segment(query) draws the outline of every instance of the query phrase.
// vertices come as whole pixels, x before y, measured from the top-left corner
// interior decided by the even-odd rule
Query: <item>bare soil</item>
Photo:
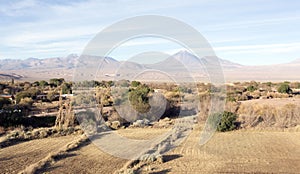
[[[216,133],[212,139],[206,144],[202,146],[199,145],[199,137],[200,129],[192,132],[185,142],[165,155],[166,162],[162,164],[154,164],[143,168],[141,173],[299,173],[300,169],[300,132],[268,132],[240,131],[236,131],[224,133]]]
[[[57,150],[62,147],[76,138],[76,136],[63,136],[65,137],[60,137],[41,139],[33,140],[26,142],[21,143],[11,146],[0,149],[0,173],[17,173],[23,169],[31,164],[35,163],[47,156],[50,153]]]
[[[108,173],[106,174],[112,173],[122,167],[127,161],[127,160],[115,157],[108,154],[102,151],[96,146],[92,143],[89,144],[75,151],[68,153],[68,155],[64,156],[53,164],[44,169],[42,172],[53,173],[53,174],[70,173],[70,174],[77,173]]]
[[[216,133],[209,142],[202,146],[199,145],[199,137],[201,130],[200,128],[195,128],[185,141],[177,147],[164,155],[165,162],[161,164],[154,163],[143,167],[140,172],[143,173],[238,173],[299,173],[300,169],[300,132],[265,131],[241,130],[223,133]],[[113,173],[117,170],[123,167],[128,160],[123,159],[112,156],[104,152],[92,143],[87,143],[77,149],[69,152],[65,155],[60,157],[40,172],[53,173]],[[0,173],[16,173],[23,169],[27,166],[36,162],[48,155],[49,153],[58,149],[70,142],[77,136],[66,136],[63,137],[34,140],[17,144],[0,150]],[[153,138],[159,134],[165,133],[169,129],[144,128],[136,128],[132,129],[121,129],[116,132],[129,138],[138,139],[146,139]]]
[[[130,139],[143,140],[145,140],[152,139],[169,131],[170,131],[170,129],[164,128],[132,128],[128,129],[120,129],[116,132],[120,135],[124,137],[126,137]]]

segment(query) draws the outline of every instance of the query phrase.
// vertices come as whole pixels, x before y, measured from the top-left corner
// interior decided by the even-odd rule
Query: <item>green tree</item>
[[[62,94],[72,94],[72,84],[70,83],[63,83],[62,86]]]
[[[278,92],[283,93],[288,93],[286,94],[292,93],[292,89],[290,87],[288,83],[281,83],[277,90]]]
[[[62,85],[60,84],[64,84],[62,83],[66,81],[62,78],[52,78],[54,79],[50,79],[50,85],[55,86],[56,87]]]
[[[39,82],[39,86],[43,88],[46,86],[48,86],[48,82],[44,80],[40,81]]]

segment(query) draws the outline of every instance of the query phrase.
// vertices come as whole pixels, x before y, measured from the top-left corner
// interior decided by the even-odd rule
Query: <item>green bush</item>
[[[62,94],[72,94],[72,84],[70,83],[63,83],[62,86]]]
[[[252,85],[247,87],[247,91],[252,92],[253,92],[258,89],[254,86]]]
[[[232,130],[236,129],[236,125],[235,124],[237,117],[238,116],[234,113],[226,111],[222,112],[224,113],[216,113],[212,114],[209,118],[209,122],[208,123],[213,127],[217,126],[217,131],[224,132],[228,131],[232,131]]]
[[[44,80],[37,82],[40,84],[38,85],[44,88],[46,86],[48,86],[48,82]]]
[[[16,100],[18,104],[21,100],[21,99],[26,98],[31,98],[31,93],[27,91],[22,91],[16,94]]]
[[[142,84],[138,81],[132,81],[131,83],[131,87],[137,87]]]
[[[290,94],[292,91],[288,83],[285,82],[285,83],[280,84],[280,85],[277,90],[277,91],[281,93],[285,93]]]
[[[52,78],[54,79],[50,79],[50,85],[56,87],[62,85],[60,84],[64,84],[62,83],[66,81],[62,78]]]
[[[147,85],[139,85],[138,87],[131,89],[130,88],[129,96],[129,100],[131,104],[135,110],[141,113],[145,113],[149,111],[151,106],[150,107],[149,100],[149,96],[148,96],[151,90],[150,89]]]

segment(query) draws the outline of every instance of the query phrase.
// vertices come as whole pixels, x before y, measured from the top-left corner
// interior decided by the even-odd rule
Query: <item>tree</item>
[[[289,94],[292,93],[292,89],[290,87],[288,83],[281,83],[277,90],[277,91],[281,93],[285,93]]]
[[[48,85],[48,82],[44,80],[40,81],[39,82],[39,86],[43,88]]]
[[[62,83],[66,81],[62,78],[52,78],[54,79],[50,79],[50,84],[51,86],[55,86],[56,87],[62,85],[60,84],[64,84]]]
[[[71,83],[63,83],[62,86],[62,94],[72,94],[72,87]]]

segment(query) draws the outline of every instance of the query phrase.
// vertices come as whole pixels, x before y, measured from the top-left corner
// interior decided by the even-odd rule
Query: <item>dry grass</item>
[[[238,110],[239,118],[238,118],[241,123],[241,127],[244,128],[258,127],[263,128],[273,127],[278,128],[287,128],[294,127],[300,124],[300,100],[292,99],[269,99],[265,100],[255,100],[251,101],[243,102],[242,103]]]
[[[71,136],[55,137],[40,139],[38,139],[20,143],[18,143],[12,146],[6,147],[1,149],[0,156],[1,161],[0,164],[0,173],[16,173],[26,168],[26,166],[30,166],[30,165],[39,161],[45,158],[47,155],[57,151],[59,149],[75,139],[76,139],[80,136],[74,135],[69,135]]]
[[[300,144],[300,136],[299,132],[274,132],[252,131],[245,130],[243,131],[235,131],[223,133],[216,133],[209,142],[202,146],[199,143],[200,129],[194,129],[193,131],[185,141],[173,150],[163,155],[168,158],[163,163],[157,164],[153,163],[142,167],[139,171],[141,173],[209,173],[298,173],[300,170],[299,161],[300,163],[300,151],[297,149]]]
[[[0,139],[0,147],[6,147],[22,141],[26,141],[31,140],[45,138],[49,137],[53,137],[64,136],[72,134],[82,134],[83,132],[80,127],[81,126],[77,126],[74,128],[70,127],[66,129],[59,129],[55,127],[49,128],[39,128],[31,130],[25,130],[24,128],[20,127],[8,132],[4,137]]]
[[[81,136],[81,137],[66,145],[60,149],[56,152],[51,153],[47,156],[41,160],[33,164],[32,164],[24,169],[24,170],[18,173],[23,174],[32,174],[37,173],[38,170],[40,170],[48,164],[54,162],[55,158],[59,156],[61,156],[72,150],[73,150],[81,145],[89,139],[84,135]]]

